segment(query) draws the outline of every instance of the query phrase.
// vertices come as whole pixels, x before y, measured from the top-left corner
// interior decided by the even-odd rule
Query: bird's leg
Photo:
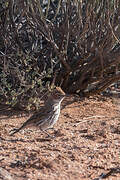
[[[10,135],[13,135],[15,131],[16,132],[19,128],[13,128],[15,129],[11,129],[9,132]]]
[[[51,135],[46,131],[48,130],[42,130],[41,128],[41,131],[48,135],[48,137],[54,138],[55,137]],[[52,129],[54,128],[50,128],[48,129]]]
[[[19,128],[14,128],[10,130],[9,133],[12,133],[10,132],[15,131]]]

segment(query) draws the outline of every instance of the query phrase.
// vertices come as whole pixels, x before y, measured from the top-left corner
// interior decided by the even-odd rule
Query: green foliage
[[[1,36],[0,45],[0,91],[1,103],[6,103],[14,107],[18,106],[21,108],[27,108],[29,109],[34,106],[38,107],[40,102],[40,97],[47,91],[50,84],[54,82],[56,86],[61,86],[67,93],[78,93],[84,95],[88,95],[101,92],[108,86],[119,79],[119,75],[116,73],[116,69],[119,69],[120,45],[119,36],[120,38],[120,27],[119,23],[120,13],[120,2],[117,0],[113,1],[103,0],[89,0],[91,1],[79,0],[72,1],[68,0],[47,0],[42,1],[40,0],[12,1],[5,0],[7,1],[0,1],[0,38]]]

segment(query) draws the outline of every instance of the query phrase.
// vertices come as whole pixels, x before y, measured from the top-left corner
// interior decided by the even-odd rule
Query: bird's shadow
[[[42,142],[51,141],[54,139],[52,138],[47,137],[43,138],[37,138],[33,140],[26,140],[21,138],[17,139],[19,138],[12,139],[11,137],[11,139],[0,137],[0,141],[5,141],[13,143],[20,142],[27,142],[31,143],[36,142]]]
[[[32,140],[31,139],[29,140],[30,139],[27,140],[20,138],[19,139],[15,138],[13,139],[14,136],[12,137],[13,136],[9,136],[13,138],[10,139],[10,137],[9,139],[7,138],[0,137],[1,142],[2,141],[13,142],[13,143],[20,142],[30,142],[31,143],[36,141],[37,142],[41,142],[50,141],[54,140],[58,137],[64,136],[63,132],[62,134],[60,130],[56,130],[52,129],[55,130],[51,133],[53,134],[49,134],[44,137],[40,137],[41,138],[38,137]],[[43,132],[43,136],[45,135]]]

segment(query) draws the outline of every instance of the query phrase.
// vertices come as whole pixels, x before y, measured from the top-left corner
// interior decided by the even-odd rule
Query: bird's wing
[[[39,125],[43,123],[45,122],[43,121],[45,121],[50,118],[51,118],[52,114],[52,113],[51,109],[45,107],[41,107],[39,111],[34,113],[28,120],[24,122],[20,128],[13,130],[13,132],[9,134],[12,135],[13,135],[18,132],[22,129],[30,125],[30,126],[33,125]]]
[[[42,107],[39,111],[34,113],[25,123],[27,125],[36,123],[35,124],[38,122],[38,121],[42,123],[42,122],[50,116],[51,112],[51,110],[45,107]]]

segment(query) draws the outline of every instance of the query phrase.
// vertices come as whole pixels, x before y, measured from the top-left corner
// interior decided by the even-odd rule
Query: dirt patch
[[[13,136],[14,137],[9,136],[9,132],[12,128],[19,127],[21,123],[25,121],[28,117],[28,115],[23,117],[24,114],[19,118],[14,115],[10,117],[5,116],[2,111],[0,118],[0,165],[2,169],[7,171],[14,179],[19,180],[73,180],[75,179],[92,180],[105,178],[109,180],[120,180],[120,115],[119,108],[117,104],[113,103],[113,99],[98,96],[100,97],[92,97],[88,99],[80,99],[72,97],[64,101],[62,107],[61,115],[56,125],[54,130],[50,130],[49,132],[51,135],[55,135],[55,138],[50,138],[46,137],[46,135],[39,131],[29,130],[27,129]]]

